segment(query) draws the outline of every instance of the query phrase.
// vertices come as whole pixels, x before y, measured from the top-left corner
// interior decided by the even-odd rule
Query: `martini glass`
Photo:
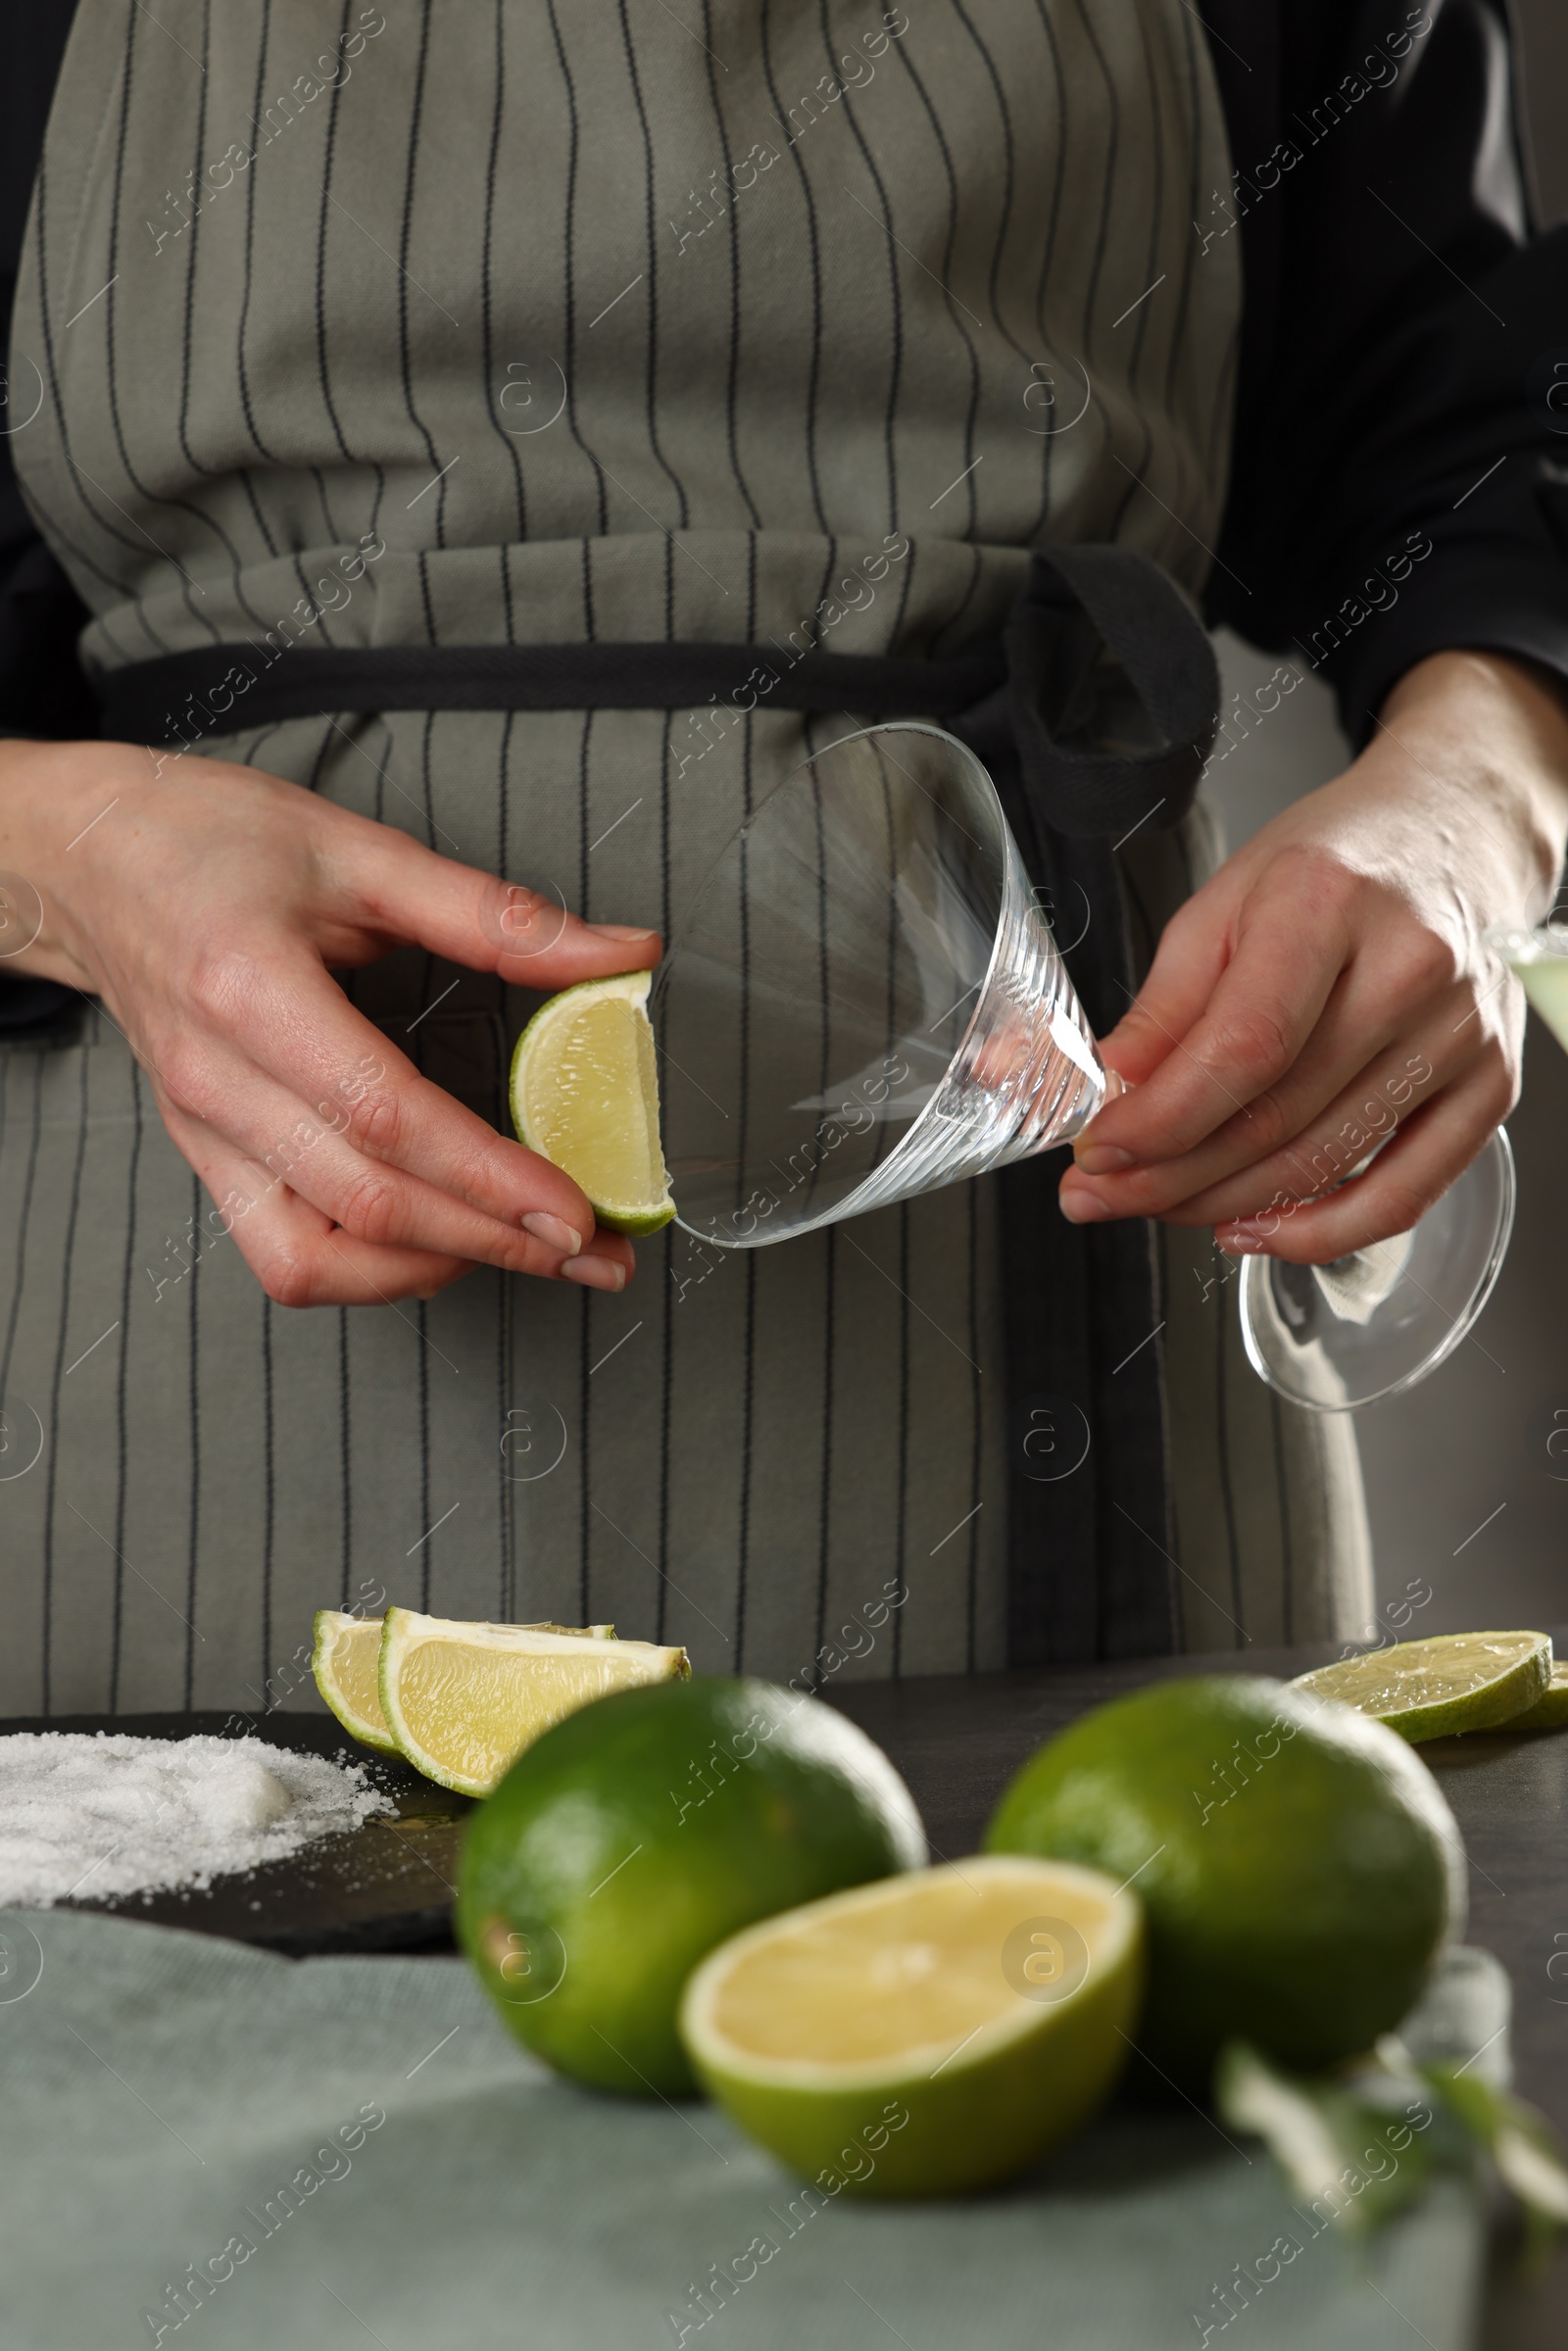
[[[1121,1084],[1104,1068],[989,774],[962,742],[931,724],[904,721],[857,730],[821,747],[768,794],[715,860],[658,977],[650,1004],[661,1055],[662,1135],[680,1225],[698,1241],[728,1249],[769,1246],[1071,1142]],[[1512,1160],[1500,1129],[1477,1162],[1410,1233],[1320,1267],[1250,1256],[1240,1281],[1243,1328],[1252,1367],[1283,1394],[1320,1410],[1346,1409],[1414,1383],[1453,1350],[1487,1299],[1505,1249],[1513,1203]]]
[[[1568,928],[1552,924],[1536,928],[1495,927],[1485,934],[1488,943],[1520,980],[1528,999],[1564,1050],[1568,1052]]]

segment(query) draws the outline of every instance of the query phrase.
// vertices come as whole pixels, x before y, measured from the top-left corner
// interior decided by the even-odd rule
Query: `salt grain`
[[[214,1879],[285,1857],[319,1837],[346,1832],[394,1805],[368,1784],[365,1769],[246,1739],[200,1737],[167,1741],[121,1735],[43,1734],[0,1736],[0,1906],[47,1907],[75,1893],[83,1899],[210,1886]]]

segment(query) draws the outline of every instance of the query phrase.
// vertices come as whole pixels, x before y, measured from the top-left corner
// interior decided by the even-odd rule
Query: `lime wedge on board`
[[[1296,1678],[1295,1688],[1348,1704],[1378,1719],[1412,1742],[1506,1725],[1536,1705],[1546,1693],[1554,1666],[1549,1636],[1528,1631],[1491,1631],[1435,1636],[1338,1661]]]
[[[550,1727],[580,1707],[616,1690],[690,1673],[685,1649],[578,1633],[440,1619],[394,1606],[382,1622],[378,1682],[383,1716],[399,1752],[428,1778],[459,1792],[481,1797],[492,1792],[519,1753]]]

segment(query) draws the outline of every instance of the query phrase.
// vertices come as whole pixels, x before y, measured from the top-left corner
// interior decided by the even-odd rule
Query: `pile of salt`
[[[74,1895],[85,1899],[208,1886],[217,1877],[245,1871],[295,1852],[318,1837],[342,1833],[394,1806],[368,1783],[365,1769],[270,1745],[257,1739],[201,1737],[167,1741],[123,1735],[42,1733],[0,1737],[0,1907],[45,1907]]]

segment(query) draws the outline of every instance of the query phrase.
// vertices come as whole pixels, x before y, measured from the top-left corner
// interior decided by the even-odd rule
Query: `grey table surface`
[[[1568,1857],[1563,1832],[1568,1806],[1568,1734],[1529,1736],[1489,1735],[1429,1744],[1422,1749],[1455,1811],[1471,1860],[1469,1940],[1492,1950],[1508,1971],[1514,1993],[1513,2052],[1517,2084],[1568,2140]],[[1006,1778],[1042,1740],[1090,1708],[1152,1680],[1198,1670],[1250,1671],[1288,1677],[1325,1659],[1330,1652],[1249,1650],[1212,1657],[1132,1661],[1060,1671],[877,1683],[830,1679],[821,1693],[875,1737],[908,1781],[937,1854],[953,1858],[974,1849]],[[1514,2276],[1513,2248],[1501,2243],[1488,2293],[1484,2351],[1557,2351],[1568,2338],[1568,2255],[1528,2290]],[[326,1727],[308,1716],[271,1717],[267,1735],[318,1745]],[[171,1922],[232,1936],[237,1930],[226,1914],[202,1920],[191,1907]],[[430,1836],[456,1836],[460,1822],[428,1823]],[[409,1857],[413,1877],[429,1877],[428,1859]],[[287,1950],[291,1935],[246,1936]],[[429,1923],[410,1917],[408,1927],[425,1932]]]
[[[1512,2044],[1517,2090],[1543,2110],[1568,2144],[1568,1736],[1567,1732],[1531,1735],[1486,1734],[1426,1743],[1417,1751],[1434,1770],[1458,1821],[1470,1861],[1470,1911],[1466,1939],[1490,1949],[1506,1967],[1514,1991]],[[831,1686],[822,1692],[884,1745],[909,1784],[935,1849],[953,1857],[974,1849],[1001,1787],[1039,1743],[1084,1711],[1152,1680],[1197,1671],[1241,1671],[1288,1678],[1338,1653],[1327,1649],[1250,1649],[1203,1658],[1147,1659],[1059,1671]],[[1526,2288],[1515,2274],[1515,2247],[1500,2243],[1490,2290],[1485,2351],[1557,2351],[1568,2341],[1568,2247],[1539,2283]],[[1548,1627],[1558,1655],[1568,1655],[1568,1626]]]

